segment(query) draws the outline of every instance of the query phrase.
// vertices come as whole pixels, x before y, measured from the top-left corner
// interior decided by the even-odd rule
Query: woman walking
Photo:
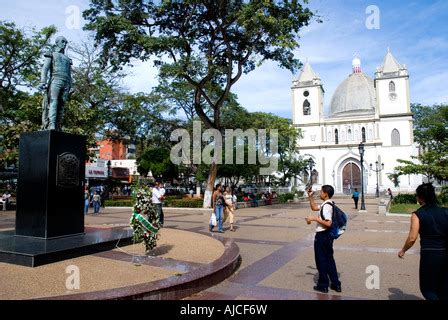
[[[412,247],[416,241],[419,233],[421,242],[419,277],[420,290],[425,299],[430,300],[448,300],[448,218],[448,209],[437,206],[436,196],[434,188],[430,183],[419,185],[416,191],[418,201],[421,206],[417,211],[412,214],[410,231],[407,239],[402,249],[398,254],[400,258],[404,257],[406,251]]]
[[[234,221],[234,206],[232,193],[230,189],[230,187],[226,187],[224,194],[225,208],[225,215],[226,219],[224,219],[225,222],[228,218],[229,220],[230,227],[230,231],[236,231],[233,227]]]
[[[218,184],[215,188],[215,190],[212,196],[212,204],[216,218],[217,222],[218,230],[219,233],[223,233],[223,216],[224,200],[221,188],[221,184]],[[211,225],[209,227],[210,232],[212,232],[214,227],[215,226]]]

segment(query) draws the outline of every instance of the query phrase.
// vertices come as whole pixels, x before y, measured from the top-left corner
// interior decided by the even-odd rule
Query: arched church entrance
[[[361,171],[359,167],[353,162],[348,162],[344,167],[342,172],[343,192],[346,194],[350,194],[356,187],[360,192],[361,188]]]

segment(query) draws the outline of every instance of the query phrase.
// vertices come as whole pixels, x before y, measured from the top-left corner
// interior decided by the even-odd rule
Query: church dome
[[[361,61],[356,57],[353,61],[353,73],[339,85],[334,94],[331,101],[330,112],[330,117],[339,117],[363,114],[372,114],[375,110],[375,101],[376,97],[373,79],[361,72]]]

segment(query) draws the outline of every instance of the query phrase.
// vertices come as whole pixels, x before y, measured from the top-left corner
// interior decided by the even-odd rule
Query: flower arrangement
[[[146,251],[147,252],[153,249],[157,246],[157,241],[159,237],[158,232],[161,227],[159,215],[155,207],[152,203],[152,191],[147,187],[138,186],[135,194],[136,202],[130,222],[130,225],[134,231],[133,236],[134,243],[145,243]]]

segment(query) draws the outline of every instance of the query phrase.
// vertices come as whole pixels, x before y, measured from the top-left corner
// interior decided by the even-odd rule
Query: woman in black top
[[[404,257],[406,251],[413,246],[419,233],[421,241],[420,266],[419,273],[420,289],[426,300],[448,300],[448,209],[440,207],[437,205],[434,187],[428,183],[419,186],[416,191],[418,201],[421,206],[417,211],[412,214],[411,221],[411,228],[407,239],[402,250],[397,254],[400,258]]]

